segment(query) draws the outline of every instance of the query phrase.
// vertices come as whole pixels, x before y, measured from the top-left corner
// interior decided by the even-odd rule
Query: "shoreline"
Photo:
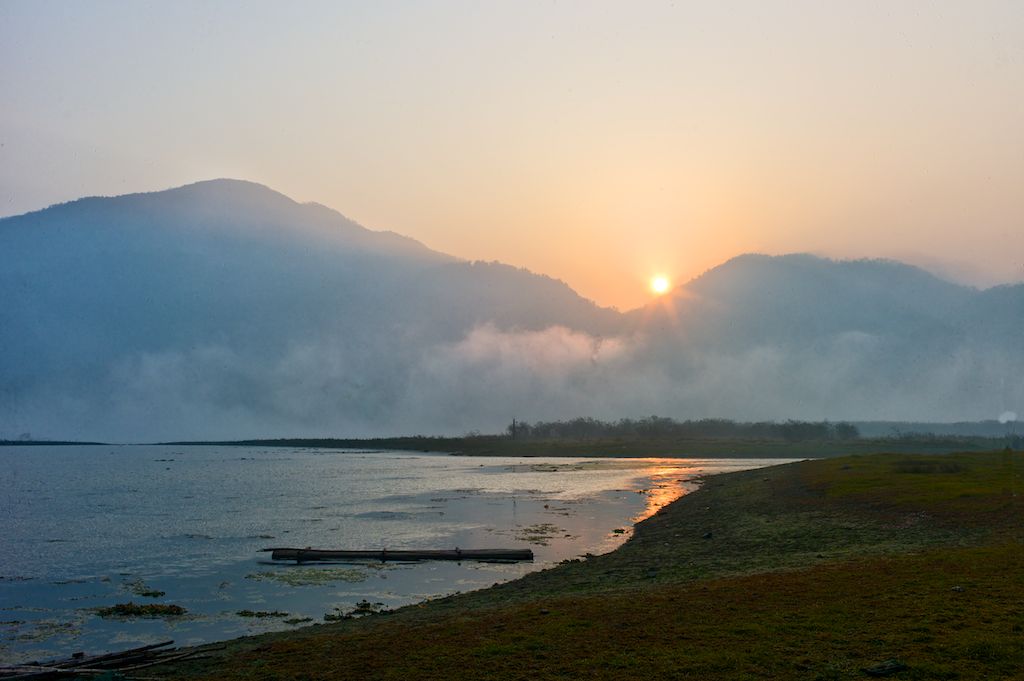
[[[231,440],[203,440],[148,443],[105,443],[62,441],[20,441],[0,440],[0,447],[17,446],[53,446],[98,445],[115,447],[134,446],[160,446],[193,447],[201,446],[291,448],[349,450],[354,453],[398,452],[479,457],[659,458],[824,458],[881,452],[917,454],[939,454],[954,451],[990,451],[1012,444],[1008,436],[944,435],[909,433],[897,436],[842,439],[795,439],[718,436],[605,436],[546,439],[514,439],[500,435],[477,435],[458,437],[436,436],[411,436],[359,438],[265,438]],[[1019,437],[1013,435],[1013,442],[1019,442]]]
[[[504,436],[434,437],[424,436],[353,439],[325,438],[288,438],[206,442],[202,441],[161,443],[176,446],[231,446],[298,447],[349,450],[397,451],[459,456],[492,457],[647,458],[772,458],[785,459],[822,458],[881,452],[936,454],[954,451],[988,451],[1005,445],[1005,438],[937,436],[926,436],[879,438],[861,438],[846,440],[796,440],[725,437],[683,438],[675,437],[605,437],[570,439],[513,440]]]
[[[1003,669],[1024,659],[1005,646],[1019,634],[991,632],[985,622],[1006,620],[998,605],[1021,597],[1024,585],[1001,579],[1002,570],[1024,566],[1022,509],[999,491],[1007,467],[1024,460],[1020,455],[994,452],[928,458],[885,455],[799,463],[709,476],[695,493],[687,494],[635,526],[633,536],[614,551],[527,575],[508,583],[346,623],[230,641],[210,659],[159,669],[163,679],[211,675],[218,678],[253,678],[246,669],[285,676],[318,659],[327,665],[316,678],[335,679],[357,678],[351,667],[390,661],[384,679],[416,669],[417,678],[441,678],[455,661],[480,676],[484,663],[509,670],[509,678],[557,678],[566,665],[599,678],[618,678],[624,669],[654,669],[660,673],[717,668],[704,678],[739,678],[750,665],[784,677],[856,678],[862,667],[897,656],[916,668],[940,670],[913,678],[938,678],[952,670],[978,668],[979,658],[956,642],[983,630],[996,648],[990,662]],[[782,622],[848,610],[853,614],[828,624],[849,646],[822,646]],[[711,620],[701,619],[702,646],[660,648],[658,642],[669,628],[685,638],[691,612],[718,612]],[[967,623],[949,625],[944,605],[961,581],[976,599]],[[771,646],[748,658],[737,654],[741,647],[765,648],[753,634],[761,624],[751,613],[773,623]],[[913,626],[930,626],[935,633],[929,646],[912,640]],[[949,647],[944,661],[927,652],[948,639]],[[902,609],[921,613],[907,625],[895,613]],[[956,482],[945,498],[934,498],[933,490],[951,482]],[[593,645],[607,635],[620,644],[609,649]],[[322,658],[332,649],[344,657],[344,665]],[[849,595],[850,588],[871,596],[867,601]],[[960,497],[960,486],[976,490],[972,497]],[[407,651],[405,658],[393,661],[398,646]],[[1002,509],[996,516],[984,515],[990,507]],[[882,646],[864,644],[866,638],[883,642]],[[800,651],[780,656],[776,648]]]
[[[294,585],[276,580],[250,581],[249,573],[280,572],[301,577],[291,565],[261,566],[248,559],[214,564],[199,563],[199,574],[145,569],[142,556],[129,568],[102,567],[100,562],[70,579],[61,568],[47,571],[48,576],[3,585],[9,603],[46,608],[35,614],[13,607],[0,619],[9,620],[5,635],[23,637],[24,644],[12,645],[1,656],[8,661],[54,657],[71,650],[114,651],[126,646],[173,638],[187,644],[191,636],[201,636],[208,641],[222,641],[275,629],[295,631],[272,618],[237,619],[230,615],[236,611],[288,612],[287,620],[320,619],[334,607],[347,610],[362,599],[392,607],[418,604],[423,596],[405,598],[402,594],[424,594],[435,600],[453,592],[478,589],[556,565],[559,560],[573,559],[585,552],[603,553],[627,540],[637,519],[648,516],[664,503],[665,493],[674,496],[689,491],[689,479],[714,462],[614,460],[604,461],[553,459],[543,462],[515,458],[479,469],[477,462],[454,463],[459,471],[464,465],[480,488],[475,494],[452,494],[430,489],[419,499],[406,499],[401,508],[387,506],[392,511],[409,511],[421,505],[443,509],[458,527],[461,519],[478,517],[485,520],[474,541],[466,534],[453,535],[453,546],[522,545],[536,549],[536,563],[526,566],[397,565],[384,570],[355,567],[366,576],[358,583],[348,584],[348,569],[344,581]],[[144,620],[119,624],[95,619],[80,608],[103,607],[138,598],[136,591],[162,594],[154,603],[184,605],[197,624],[178,624]],[[155,450],[119,453],[117,461],[127,455],[163,480],[166,466],[189,470],[189,457],[168,457]],[[187,543],[199,550],[214,538],[199,536]],[[110,631],[124,639],[123,645],[103,645]],[[448,471],[450,459],[427,457]],[[744,466],[754,461],[723,461],[723,465]],[[564,498],[563,493],[581,490],[581,498]],[[564,490],[550,497],[539,489]],[[426,579],[434,583],[415,586],[412,581]],[[245,593],[258,591],[259,598],[251,601]],[[281,539],[294,536],[269,529]],[[75,543],[55,544],[64,551]],[[252,467],[251,461],[229,465]],[[72,460],[82,458],[75,452],[67,453]]]
[[[414,622],[429,620],[434,613],[422,612],[426,607],[445,614],[462,610],[494,607],[504,603],[542,598],[547,594],[544,585],[539,589],[532,581],[546,579],[545,575],[564,569],[571,569],[620,552],[633,541],[640,527],[671,507],[700,492],[709,481],[722,477],[756,473],[774,468],[778,465],[769,467],[700,475],[688,479],[685,484],[694,486],[652,513],[645,513],[630,526],[627,538],[611,551],[565,560],[558,564],[536,571],[529,572],[517,578],[481,589],[429,598],[422,602],[409,604],[396,609],[345,622],[315,623],[295,629],[269,632],[233,638],[201,645],[180,648],[182,652],[194,651],[198,654],[212,653],[227,656],[253,648],[258,648],[265,642],[284,640],[298,640],[326,633],[328,629],[343,631],[374,625],[384,618],[405,617]],[[185,677],[189,677],[194,661],[187,659],[182,665],[172,665],[165,669],[174,679],[183,669]]]

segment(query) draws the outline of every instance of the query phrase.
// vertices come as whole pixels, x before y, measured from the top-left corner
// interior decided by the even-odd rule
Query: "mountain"
[[[960,319],[977,292],[970,288],[942,280],[918,268],[892,261],[880,260],[835,261],[804,254],[773,256],[749,254],[737,257],[707,272],[676,290],[671,298],[671,307],[657,306],[653,307],[657,323],[664,325],[680,318],[700,319],[694,332],[707,335],[719,342],[742,342],[748,338],[788,343],[849,330],[867,333],[884,332],[897,320],[916,328],[933,327],[939,333],[952,318]]]
[[[678,417],[803,418],[927,421],[993,418],[1009,410],[1024,412],[1020,342],[1024,328],[1024,285],[978,290],[947,282],[917,268],[889,261],[834,261],[807,255],[740,255],[643,308],[623,314],[583,299],[562,282],[503,264],[460,261],[398,234],[368,230],[325,206],[298,203],[257,183],[218,179],[154,193],[83,199],[0,221],[0,434],[117,440],[463,432],[500,429],[514,417],[531,420],[589,415],[606,418],[660,414]]]
[[[796,416],[807,418],[940,421],[992,419],[1009,410],[1018,411],[1024,399],[1019,376],[1024,376],[1024,353],[1020,341],[1024,327],[1024,286],[1007,286],[981,291],[946,281],[918,268],[887,260],[835,261],[803,254],[779,256],[745,255],[730,260],[677,289],[667,302],[633,314],[633,324],[657,331],[659,338],[648,343],[681,388],[671,397],[677,411],[690,414],[740,414],[750,419]]]
[[[258,424],[299,433],[345,423],[360,428],[386,425],[381,405],[395,399],[422,352],[441,343],[459,341],[483,323],[499,330],[539,330],[558,324],[596,333],[615,327],[616,314],[579,297],[564,283],[495,263],[466,263],[391,232],[374,232],[321,205],[299,203],[256,183],[219,179],[155,193],[79,200],[0,221],[0,348],[0,432],[38,431],[140,438],[249,431]]]

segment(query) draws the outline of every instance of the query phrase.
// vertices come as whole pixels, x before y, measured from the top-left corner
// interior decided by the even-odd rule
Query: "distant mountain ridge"
[[[22,215],[0,219],[0,224],[25,225],[41,219],[52,228],[54,219],[69,216],[69,224],[94,225],[102,222],[145,219],[150,222],[136,227],[173,225],[186,230],[211,225],[224,229],[246,229],[250,236],[279,237],[282,230],[293,238],[313,234],[349,249],[386,250],[452,261],[456,258],[433,251],[414,239],[386,231],[371,231],[334,210],[317,203],[301,204],[258,183],[231,179],[217,179],[199,182],[163,191],[130,194],[111,197],[86,197]]]
[[[301,204],[260,184],[217,179],[159,192],[81,199],[0,221],[0,434],[108,440],[440,433],[501,429],[512,418],[547,420],[584,415],[606,418],[646,416],[940,421],[993,418],[1008,410],[1023,412],[1024,284],[979,290],[945,281],[915,267],[890,261],[834,261],[807,255],[745,255],[729,260],[641,309],[621,313],[584,300],[563,282],[499,263],[468,263],[395,233],[371,231],[320,204]]]
[[[699,318],[701,328],[719,342],[756,338],[757,342],[802,343],[825,336],[849,332],[886,335],[900,330],[894,324],[898,319],[903,329],[913,328],[916,333],[936,337],[959,333],[963,317],[978,293],[973,289],[942,280],[918,268],[900,263],[876,260],[834,261],[803,254],[775,256],[742,255],[697,278],[684,287],[685,295],[676,298],[675,315],[688,318]]]

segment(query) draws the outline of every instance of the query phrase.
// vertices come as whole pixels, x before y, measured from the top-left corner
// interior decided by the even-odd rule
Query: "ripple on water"
[[[0,661],[15,661],[83,651],[100,652],[172,637],[184,645],[321,621],[325,613],[351,611],[361,600],[393,607],[452,592],[485,587],[570,558],[610,550],[625,539],[613,532],[680,491],[697,469],[693,462],[552,459],[526,462],[510,458],[480,459],[455,456],[256,448],[128,446],[115,448],[75,447],[0,448],[0,469],[10,473],[7,495],[15,513],[5,527],[5,544],[19,548],[0,555]],[[270,566],[261,550],[274,538],[279,545],[331,548],[455,548],[533,547],[534,563],[506,564],[447,563]],[[95,610],[131,600],[186,607],[190,616],[174,622],[155,620],[109,621],[98,617]],[[737,465],[700,460],[703,475]],[[288,613],[288,617],[239,617],[239,611]],[[658,494],[632,494],[637,489],[658,490]],[[766,463],[743,461],[742,468]],[[39,504],[40,492],[51,498]]]

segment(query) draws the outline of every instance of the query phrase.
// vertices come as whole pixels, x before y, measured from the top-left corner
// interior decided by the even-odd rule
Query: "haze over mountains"
[[[739,256],[638,310],[622,313],[585,301],[562,282],[497,263],[467,263],[390,232],[373,232],[318,204],[300,204],[253,182],[216,180],[149,194],[83,199],[0,221],[0,437],[35,436],[122,441],[316,435],[433,434],[501,430],[513,417],[530,420],[591,416],[608,419],[656,414],[679,418],[907,420],[936,421],[989,419],[1024,410],[1024,284],[978,290],[945,281],[914,267],[887,261],[832,261],[807,255]]]

